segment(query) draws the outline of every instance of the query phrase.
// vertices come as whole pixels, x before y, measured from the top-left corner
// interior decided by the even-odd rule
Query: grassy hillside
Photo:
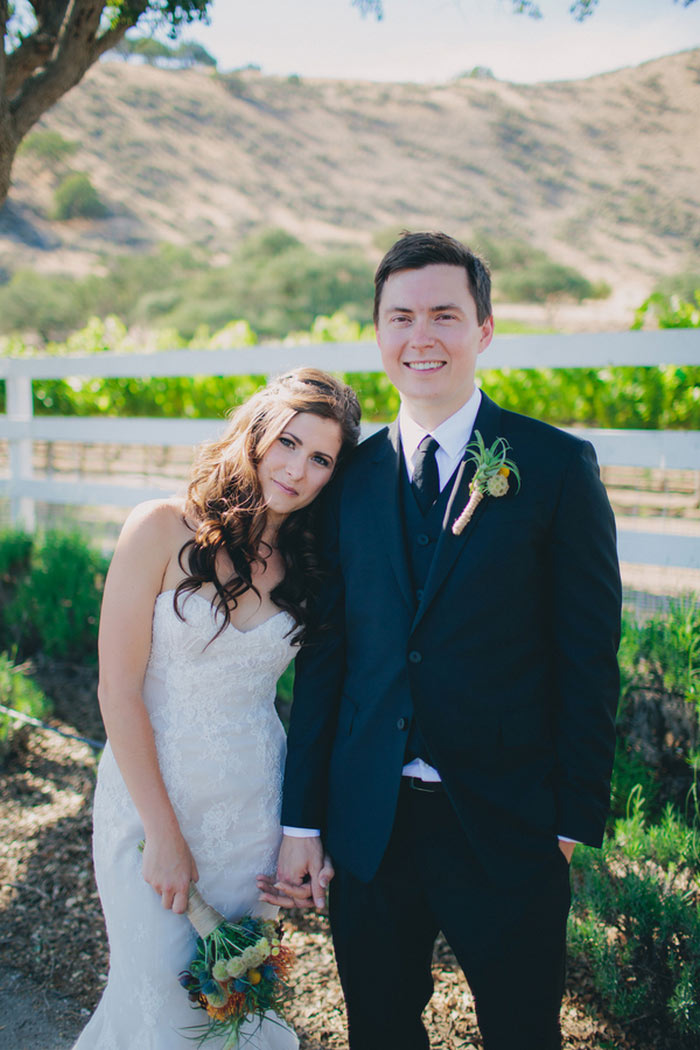
[[[442,228],[473,239],[517,236],[580,270],[591,280],[633,284],[639,301],[654,279],[666,273],[696,267],[700,251],[700,201],[697,190],[700,131],[700,51],[694,50],[588,80],[524,86],[469,76],[437,86],[268,77],[252,70],[223,75],[202,71],[169,71],[112,60],[101,63],[40,124],[78,145],[57,158],[25,151],[17,162],[10,200],[0,214],[0,275],[25,264],[39,269],[83,274],[98,269],[105,253],[144,251],[163,241],[199,245],[210,253],[223,253],[259,225],[283,227],[315,247],[354,245],[377,257],[377,233],[389,227]],[[109,213],[105,217],[54,219],[56,187],[68,171],[86,172]]]

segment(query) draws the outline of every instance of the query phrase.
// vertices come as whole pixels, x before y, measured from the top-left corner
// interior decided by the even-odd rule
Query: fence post
[[[10,517],[12,525],[34,531],[36,523],[34,499],[22,495],[22,482],[31,479],[33,471],[32,456],[32,440],[29,434],[29,426],[33,415],[32,382],[30,377],[9,374],[6,378],[6,406],[8,422],[26,425],[27,435],[10,436],[9,443],[10,487]]]

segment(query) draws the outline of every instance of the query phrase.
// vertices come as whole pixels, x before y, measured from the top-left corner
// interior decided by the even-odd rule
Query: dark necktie
[[[415,459],[414,471],[412,481],[412,486],[417,502],[422,514],[425,515],[439,496],[439,477],[435,453],[440,445],[431,435],[426,435],[418,447]]]

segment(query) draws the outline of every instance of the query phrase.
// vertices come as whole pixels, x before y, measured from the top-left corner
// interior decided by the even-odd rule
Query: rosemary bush
[[[640,623],[625,617],[619,656],[622,684],[618,723],[618,744],[613,785],[613,817],[624,815],[628,796],[635,784],[641,785],[648,820],[659,819],[665,803],[670,802],[681,812],[692,818],[692,805],[700,760],[700,601],[696,596],[688,595],[669,603],[668,611]]]
[[[23,668],[16,666],[7,654],[0,653],[0,705],[40,719],[45,717],[50,712],[50,704],[43,692],[32,680]],[[26,735],[26,727],[0,710],[0,768],[10,752],[18,747]]]
[[[585,955],[591,968],[594,982],[612,1015],[625,1024],[631,1036],[635,1032],[647,1035],[657,1027],[672,1035],[679,1050],[697,1048],[700,1035],[700,831],[686,823],[668,804],[658,824],[647,825],[641,791],[637,787],[631,795],[627,817],[619,819],[601,851],[578,849],[571,864],[574,895],[569,927],[569,950],[572,955]]]
[[[30,539],[31,549],[27,550],[26,536],[8,531],[0,536],[0,570],[7,599],[3,604],[0,644],[16,651],[22,659],[40,654],[52,659],[81,664],[95,663],[101,593],[108,560],[95,551],[77,534],[50,532]],[[2,566],[6,560],[10,567],[3,577]],[[14,551],[19,554],[12,563],[9,552]]]

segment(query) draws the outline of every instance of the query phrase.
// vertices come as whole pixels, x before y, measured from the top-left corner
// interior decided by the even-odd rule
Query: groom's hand
[[[322,842],[319,836],[300,837],[284,835],[278,859],[276,890],[295,900],[295,906],[304,907],[310,906],[310,897],[317,909],[322,909],[326,902],[326,889],[333,875],[333,871],[329,858],[324,858]]]

